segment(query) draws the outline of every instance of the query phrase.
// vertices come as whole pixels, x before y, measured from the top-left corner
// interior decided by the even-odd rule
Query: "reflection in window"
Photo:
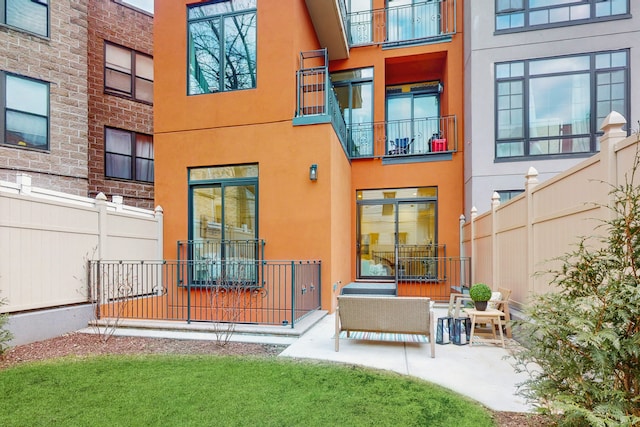
[[[253,88],[256,86],[256,0],[228,0],[188,8],[188,41],[189,95]]]
[[[257,239],[258,227],[257,209],[258,164],[193,168],[189,170],[189,258],[194,260],[191,276],[197,283],[204,284],[231,282],[240,282],[246,284],[256,284],[258,269],[256,262],[260,255],[259,243]]]
[[[424,38],[434,36],[440,34],[440,2],[436,1],[425,2],[424,0],[388,0],[387,23],[387,29],[388,33],[387,38],[389,42],[409,40]]]
[[[525,190],[497,190],[498,196],[499,194],[500,200],[499,198],[500,203],[504,203],[510,200],[520,194]]]
[[[496,0],[496,30],[523,29],[539,26],[588,21],[612,16],[628,14],[628,0],[609,0],[605,1],[599,0]]]
[[[623,50],[565,57],[496,64],[496,138],[497,142],[496,157],[509,157],[585,153],[598,151],[596,136],[605,117],[613,110],[629,117],[629,108],[626,96],[628,85],[628,51]]]
[[[331,79],[345,123],[347,127],[351,156],[356,157],[373,156],[373,68],[360,69],[336,72],[331,74]]]
[[[3,105],[4,123],[0,120],[0,125],[4,124],[4,143],[17,146],[44,149],[49,149],[49,84],[44,82],[0,72],[0,78],[4,81],[0,82],[0,101]]]
[[[371,0],[346,0],[346,5],[348,13],[349,31],[349,38],[350,44],[366,44],[373,41],[372,36],[373,15],[371,8]]]

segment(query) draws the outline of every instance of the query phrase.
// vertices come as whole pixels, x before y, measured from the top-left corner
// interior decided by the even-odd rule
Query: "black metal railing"
[[[460,292],[469,288],[471,280],[471,267],[470,258],[462,257],[436,257],[404,256],[398,258],[398,267],[396,271],[396,280],[399,295],[428,296],[436,301],[447,301],[451,292]]]
[[[378,122],[373,122],[352,124],[347,126],[347,148],[351,158],[373,158],[439,154],[446,152],[456,152],[458,148],[457,125],[457,119],[455,115],[447,116]]]
[[[337,97],[332,87],[329,76],[327,49],[300,52],[300,67],[297,73],[297,101],[294,124],[304,124],[331,123],[346,153],[347,153],[347,130]],[[300,117],[307,120],[300,121]]]
[[[244,271],[236,270],[222,280],[201,280],[193,283],[183,281],[189,272],[209,267],[208,261],[180,260],[182,261],[89,261],[89,272],[91,300],[95,305],[97,318],[135,319],[245,323],[271,325],[293,325],[310,312],[321,308],[321,263],[317,261],[246,261],[242,268],[248,267],[249,275]]]
[[[347,14],[346,26],[348,34],[349,45],[353,47],[377,44],[397,44],[427,42],[433,40],[437,40],[449,37],[456,33],[456,0],[427,0],[429,1],[416,2],[410,5],[394,6],[380,9],[361,11],[355,11]]]

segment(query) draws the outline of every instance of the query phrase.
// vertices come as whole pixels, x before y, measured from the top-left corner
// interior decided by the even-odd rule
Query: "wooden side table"
[[[475,328],[477,323],[491,324],[491,338],[487,338],[486,336],[477,335],[483,342],[487,342],[501,344],[504,349],[505,345],[502,327],[502,322],[501,318],[504,314],[501,310],[487,308],[485,311],[481,311],[474,309],[463,309],[469,316],[471,320],[470,346],[473,346],[474,337],[476,334]],[[499,332],[499,339],[496,334],[496,325]]]

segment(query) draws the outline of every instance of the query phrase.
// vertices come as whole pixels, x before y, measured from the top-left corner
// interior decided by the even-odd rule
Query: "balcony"
[[[296,112],[293,121],[294,126],[331,123],[349,159],[370,158],[399,159],[415,161],[444,160],[458,150],[457,121],[456,115],[378,122],[360,123],[348,125],[343,118],[337,98],[329,80],[327,50],[322,49],[300,53],[300,68],[297,73],[297,99]]]
[[[353,124],[347,127],[347,149],[352,159],[361,158],[375,158],[394,159],[409,158],[416,160],[442,159],[449,156],[458,149],[457,126],[457,120],[456,115],[448,116],[379,122]]]
[[[359,11],[353,11],[347,14],[346,24],[348,41],[350,47],[373,45],[381,45],[388,46],[449,41],[456,32],[456,0],[429,0],[409,5],[396,6],[373,10]]]

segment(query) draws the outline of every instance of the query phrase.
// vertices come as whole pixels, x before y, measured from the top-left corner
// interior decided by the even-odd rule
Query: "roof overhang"
[[[344,0],[305,0],[309,14],[312,20],[317,37],[322,47],[326,47],[328,52],[329,60],[345,59],[349,57],[349,46],[347,38],[340,3]]]

